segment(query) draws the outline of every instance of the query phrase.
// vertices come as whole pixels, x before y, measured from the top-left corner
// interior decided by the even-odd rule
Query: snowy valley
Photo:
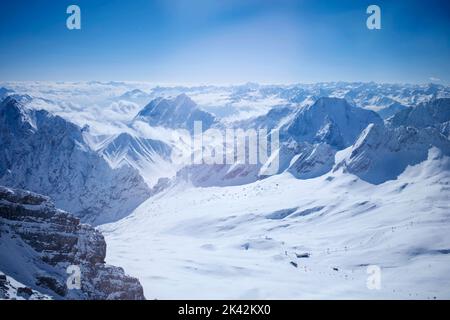
[[[0,269],[6,292],[19,283],[31,288],[27,297],[42,299],[88,298],[205,299],[343,299],[348,298],[379,299],[450,299],[450,274],[450,87],[436,84],[420,85],[363,83],[329,83],[282,85],[262,85],[251,83],[233,86],[156,86],[148,83],[114,82],[47,83],[43,82],[6,82],[0,84],[0,187]],[[247,130],[265,129],[279,133],[279,147],[271,152],[277,156],[278,171],[269,176],[263,172],[274,163],[273,156],[263,163],[195,164],[191,160],[200,150],[193,148],[190,136],[199,120],[208,146],[220,146],[213,133],[232,128]],[[81,294],[64,290],[64,268],[69,263],[82,264],[90,275]],[[71,225],[70,248],[62,241],[52,247],[51,235],[68,229]],[[374,290],[368,283],[370,265],[380,269],[380,286]],[[61,291],[49,289],[36,276],[52,274]],[[58,251],[66,252],[64,259],[48,261],[48,252],[42,246],[46,241],[56,257]],[[104,282],[116,279],[122,282],[113,292],[103,290]],[[99,256],[85,254],[101,246]],[[26,238],[33,231],[43,239]],[[99,239],[103,235],[107,250]]]

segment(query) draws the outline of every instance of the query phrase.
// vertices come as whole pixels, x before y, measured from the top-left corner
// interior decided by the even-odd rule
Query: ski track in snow
[[[128,273],[140,279],[147,299],[313,299],[321,298],[330,299],[360,298],[365,299],[450,299],[450,263],[449,188],[450,178],[448,172],[436,169],[443,165],[448,165],[448,158],[437,159],[430,156],[428,160],[405,171],[398,179],[378,185],[371,185],[352,175],[339,172],[308,180],[299,180],[286,173],[242,186],[198,188],[179,185],[147,200],[128,217],[117,222],[101,226],[108,245],[107,262],[123,266]],[[369,290],[366,285],[368,278],[367,265],[381,266],[381,290]],[[310,258],[297,257],[309,252]]]

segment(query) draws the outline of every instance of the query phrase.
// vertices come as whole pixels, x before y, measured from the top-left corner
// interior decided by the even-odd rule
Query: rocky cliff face
[[[47,197],[26,191],[9,189],[0,186],[0,270],[26,286],[28,288],[56,299],[144,299],[142,287],[137,279],[127,276],[122,268],[105,264],[106,244],[102,234],[87,224],[80,224],[80,220],[68,213],[55,208],[54,204]],[[70,269],[79,268],[80,274],[80,288],[68,288],[67,282],[70,276]],[[72,278],[75,283],[77,278]]]

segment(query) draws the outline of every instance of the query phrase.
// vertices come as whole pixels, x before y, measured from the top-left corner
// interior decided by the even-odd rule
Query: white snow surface
[[[33,293],[30,295],[24,295],[19,292],[19,288],[27,288],[25,285],[0,271],[0,276],[6,276],[6,281],[3,288],[0,287],[0,293],[3,295],[0,295],[0,300],[53,300],[50,296],[43,294],[35,290],[29,289]]]
[[[415,299],[450,299],[450,141],[449,100],[427,103],[432,99],[450,97],[450,86],[431,84],[421,85],[361,83],[331,83],[280,85],[260,85],[251,83],[231,86],[157,86],[148,83],[104,82],[56,83],[52,82],[0,82],[0,98],[11,95],[24,107],[23,122],[29,124],[31,132],[38,132],[40,127],[31,114],[47,114],[37,109],[49,110],[48,120],[59,114],[60,127],[74,130],[55,130],[54,122],[44,121],[47,135],[3,139],[15,145],[2,161],[10,187],[20,184],[54,197],[69,209],[88,204],[104,214],[96,223],[112,221],[129,213],[128,203],[141,193],[140,202],[153,195],[122,220],[100,226],[108,245],[107,262],[124,268],[142,283],[147,299],[267,299],[323,298],[328,299],[364,298]],[[189,120],[198,118],[211,120],[212,129],[228,127],[281,129],[280,174],[261,180],[258,174],[260,167],[250,168],[237,165],[194,168],[192,180],[175,179],[191,157],[190,134],[177,129],[190,128]],[[381,267],[381,290],[369,290],[367,268],[370,264]],[[186,114],[177,107],[167,117],[165,104],[181,98],[193,111]],[[48,141],[59,141],[66,131],[75,148],[65,148],[66,144],[54,143],[50,148]],[[156,184],[170,187],[155,195],[146,188]],[[25,152],[23,146],[35,146],[46,157],[41,159],[37,153]],[[3,242],[3,253],[20,252]],[[157,108],[151,108],[152,101],[166,101]],[[136,117],[146,107],[152,112]],[[91,164],[94,174],[84,177]],[[58,167],[69,173],[64,176],[57,172]],[[42,180],[52,180],[43,188]],[[12,268],[25,268],[23,263]],[[196,179],[206,183],[195,184]]]
[[[441,154],[437,148],[430,148],[427,161],[407,168],[398,178],[379,185],[373,185],[340,170],[314,179],[300,180],[286,173],[242,186],[197,188],[184,184],[179,184],[147,200],[125,219],[100,227],[108,242],[107,262],[123,266],[130,274],[140,279],[147,299],[342,299],[352,298],[373,299],[450,299],[450,273],[450,189],[449,158]],[[368,289],[367,265],[378,265],[381,269],[381,290]],[[336,164],[348,155],[349,149],[336,153]],[[296,257],[306,253],[310,254],[309,258]]]

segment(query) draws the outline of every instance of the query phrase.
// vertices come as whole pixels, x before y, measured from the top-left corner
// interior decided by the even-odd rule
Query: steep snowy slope
[[[129,166],[138,170],[140,174],[145,180],[149,186],[154,186],[160,177],[169,177],[175,175],[175,170],[171,160],[171,147],[165,143],[160,141],[133,136],[127,133],[121,133],[111,139],[106,143],[97,151],[104,156],[112,168],[119,168],[122,166]]]
[[[355,140],[366,126],[370,123],[382,123],[381,118],[374,112],[351,106],[345,99],[331,98],[320,98],[317,102],[312,105],[299,110],[293,120],[285,125],[282,129],[286,139],[292,138],[298,142],[321,143],[326,143],[336,148],[341,149],[353,144]]]
[[[89,148],[83,139],[81,129],[75,125],[57,116],[52,115],[45,111],[29,110],[13,99],[6,98],[0,106],[0,183],[7,186],[23,188],[50,196],[54,199],[58,207],[72,212],[84,221],[98,224],[116,220],[125,216],[148,197],[150,190],[136,170],[129,167],[123,167],[113,170],[103,158]]]
[[[395,115],[389,122],[393,126],[412,126],[417,128],[432,127],[438,127],[443,124],[450,121],[450,98],[437,99],[426,103],[422,103],[413,108],[410,108],[403,110]]]
[[[265,114],[260,116],[231,123],[231,127],[242,128],[267,129],[269,130],[278,129],[284,124],[292,119],[295,115],[299,108],[298,107],[281,106],[283,107],[275,107],[271,109]]]
[[[257,118],[259,124],[267,124],[280,129],[283,149],[280,153],[286,172],[257,181],[258,175],[246,165],[188,167],[179,172],[184,179],[145,202],[126,219],[101,227],[111,248],[107,261],[125,265],[143,282],[145,293],[152,298],[371,298],[448,299],[450,280],[450,227],[449,223],[450,141],[443,133],[447,127],[446,104],[439,100],[418,107],[420,122],[413,122],[409,116],[398,126],[386,126],[376,113],[355,107],[338,98],[320,98],[315,104],[298,109],[294,116],[278,112],[272,114],[276,120]],[[381,286],[377,291],[368,286],[372,269],[381,270]],[[236,185],[226,187],[223,177],[229,178]],[[138,257],[138,261],[128,262]]]
[[[169,299],[256,298],[294,299],[301,298],[369,298],[450,299],[450,220],[449,212],[450,158],[441,155],[439,150],[431,148],[425,162],[407,168],[396,180],[377,185],[367,183],[350,174],[339,171],[310,180],[299,180],[286,173],[242,186],[198,188],[184,185],[178,185],[148,200],[126,219],[101,227],[108,244],[107,262],[125,266],[130,273],[141,280],[147,298]],[[380,290],[369,289],[368,265],[381,267]],[[346,150],[338,153],[337,158],[345,157]]]
[[[381,118],[382,117],[383,119],[387,119],[393,116],[403,110],[407,108],[407,107],[402,104],[398,103],[399,102],[395,102],[390,105],[378,111],[377,111]]]
[[[418,164],[426,159],[430,148],[435,147],[444,155],[450,156],[450,141],[446,132],[447,124],[450,119],[450,99],[437,99],[427,103],[423,103],[414,108],[409,108],[401,111],[387,121],[388,126],[371,124],[364,131],[353,146],[349,148],[347,156],[339,163],[338,168],[343,167],[348,171],[371,183],[381,183],[387,180],[396,178],[409,165]]]
[[[288,171],[298,178],[303,179],[307,179],[320,176],[329,172],[335,163],[335,157],[336,149],[326,143],[314,144],[316,145],[303,144],[300,153],[296,154],[290,161],[289,167]]]
[[[1,87],[0,88],[0,102],[8,96],[14,93],[15,92],[7,88]]]
[[[443,155],[450,156],[450,140],[441,134],[438,129],[430,128],[419,129],[412,127],[387,128],[381,125],[374,125],[372,124],[367,127],[353,146],[348,151],[348,155],[339,164],[336,168],[345,167],[346,170],[371,183],[379,184],[387,180],[396,179],[398,175],[404,171],[406,167],[420,163],[426,159],[430,148],[436,147],[442,155],[435,154],[438,158]]]
[[[279,148],[273,151],[273,155],[278,155],[277,174],[288,170],[299,178],[306,179],[312,178],[322,175],[331,170],[334,164],[334,156],[336,152],[353,144],[364,129],[371,123],[382,125],[383,121],[375,112],[352,106],[343,99],[335,98],[320,98],[313,105],[297,108],[276,108],[268,112],[265,116],[261,116],[251,120],[236,122],[235,124],[246,129],[260,129],[267,128],[269,133],[272,129],[279,130],[280,142]],[[243,163],[222,165],[196,164],[183,168],[178,175],[197,186],[216,186],[237,185],[255,181],[266,176],[263,169],[271,165],[275,166],[272,157],[264,163],[255,164]]]
[[[17,281],[13,278],[0,272],[0,300],[51,300],[51,297],[43,294],[37,291],[32,289]]]
[[[296,155],[291,159],[288,170],[297,177],[306,179],[312,178],[322,175],[331,170],[334,164],[334,157],[336,152],[352,145],[365,127],[370,124],[382,124],[382,120],[375,112],[363,109],[350,105],[345,99],[335,98],[320,98],[313,105],[302,108],[298,111],[293,119],[285,124],[280,130],[282,140],[287,142],[289,146],[293,146]]]
[[[7,290],[8,298],[14,298],[14,294],[21,294],[27,298],[44,298],[34,292],[43,293],[56,299],[144,299],[142,287],[136,279],[126,276],[122,268],[105,265],[106,244],[101,233],[90,226],[81,223],[78,219],[63,211],[56,209],[48,197],[21,190],[14,190],[0,186],[0,270],[6,274],[12,276],[27,287],[17,288],[18,284],[7,278],[4,284]],[[67,282],[69,275],[66,269],[70,266],[78,267],[80,271],[80,289],[69,288]],[[0,296],[2,292],[2,280],[0,274]]]
[[[145,92],[139,89],[134,89],[129,91],[128,91],[123,94],[115,100],[122,101],[122,100],[129,101],[135,103],[139,105],[143,105],[152,99],[152,95]]]

